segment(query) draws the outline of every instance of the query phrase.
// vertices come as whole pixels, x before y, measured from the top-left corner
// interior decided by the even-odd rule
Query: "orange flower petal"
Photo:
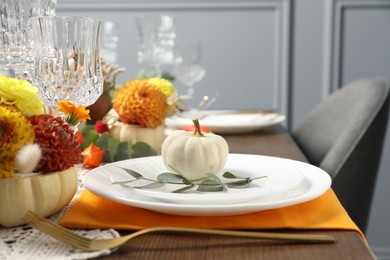
[[[63,113],[67,116],[69,116],[68,124],[69,123],[77,123],[74,121],[81,122],[85,122],[86,120],[90,120],[91,118],[89,114],[90,110],[86,109],[81,105],[77,107],[71,102],[69,100],[65,101],[59,101],[57,102],[58,110],[57,108],[58,111]]]
[[[64,112],[62,113],[68,114],[72,112],[75,108],[75,106],[69,101],[68,100],[66,101],[65,102],[60,100],[60,101],[57,102],[58,110],[60,112]]]
[[[84,141],[84,138],[80,131],[76,131],[75,136],[76,134],[77,140],[81,145]]]
[[[81,154],[83,157],[83,166],[93,168],[98,167],[102,161],[103,157],[105,152],[100,148],[94,144],[92,142],[87,148],[83,150]]]

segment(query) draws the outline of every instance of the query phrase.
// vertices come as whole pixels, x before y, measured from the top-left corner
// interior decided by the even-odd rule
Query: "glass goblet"
[[[102,22],[101,40],[101,44],[100,49],[101,57],[110,64],[114,65],[118,63],[118,52],[117,54],[119,38],[118,35],[118,25],[116,22],[105,20],[107,21]]]
[[[43,16],[55,16],[57,0],[0,0],[0,67],[0,71],[9,71],[8,75],[21,79],[32,80],[32,69],[33,65],[32,56],[32,50],[31,27],[30,20],[32,17]]]
[[[173,63],[174,55],[174,50],[176,34],[175,18],[173,16],[165,15],[151,15],[149,16],[140,16],[136,17],[136,21],[137,29],[139,34],[140,42],[137,55],[139,64],[145,63],[161,77],[161,65],[168,65]]]
[[[100,39],[101,21],[93,18],[79,17],[58,17],[39,17],[31,19],[33,40],[34,47],[33,52],[34,65],[33,76],[33,84],[39,88],[40,96],[47,106],[57,107],[57,101],[71,101],[75,106],[82,105],[85,107],[94,103],[103,92],[103,78],[100,57]]]
[[[195,43],[191,42],[182,42],[177,44],[176,49],[175,67],[174,69],[175,75],[187,88],[187,95],[192,96],[194,92],[194,88],[193,87],[194,83],[199,81],[203,79],[206,73],[205,67],[203,66],[202,55],[202,51],[201,44],[198,42]]]

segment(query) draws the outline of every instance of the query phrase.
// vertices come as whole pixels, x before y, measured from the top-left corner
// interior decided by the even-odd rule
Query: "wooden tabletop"
[[[180,234],[152,234],[139,237],[122,246],[109,256],[104,257],[99,259],[197,259],[195,260],[208,259],[288,259],[317,259],[376,259],[362,237],[354,231],[334,230],[319,231],[289,230],[280,230],[281,232],[323,234],[333,235],[336,239],[336,244],[298,244],[243,238],[222,237],[210,235]],[[223,135],[229,145],[230,153],[239,153],[275,156],[308,162],[287,131],[281,125],[267,128],[255,133],[236,135]]]

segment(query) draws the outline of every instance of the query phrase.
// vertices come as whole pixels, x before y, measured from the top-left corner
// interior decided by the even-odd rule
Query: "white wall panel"
[[[324,82],[323,86],[324,94],[326,95],[338,88],[338,87],[359,77],[382,76],[389,75],[388,65],[390,64],[390,54],[388,50],[390,42],[390,18],[389,14],[390,8],[390,1],[379,1],[371,0],[359,1],[337,0],[328,0],[326,8],[325,36],[324,55]]]
[[[87,15],[115,21],[119,26],[119,64],[127,68],[126,74],[120,76],[122,81],[134,77],[141,67],[136,61],[136,53],[139,40],[136,30],[134,20],[135,16],[141,14],[160,13],[171,14],[177,18],[177,39],[198,39],[202,41],[204,49],[204,59],[207,71],[204,79],[195,85],[195,100],[191,104],[196,105],[204,94],[213,95],[218,91],[219,97],[212,108],[252,109],[257,108],[275,108],[287,114],[289,105],[288,100],[289,88],[288,84],[289,74],[288,68],[289,58],[289,22],[290,6],[289,1],[280,0],[268,1],[108,1],[91,1],[85,0],[60,2],[58,8],[58,15]],[[185,88],[176,80],[174,85],[184,94]]]

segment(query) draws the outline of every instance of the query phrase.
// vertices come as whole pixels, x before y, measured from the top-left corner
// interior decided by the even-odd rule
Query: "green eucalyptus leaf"
[[[96,141],[95,144],[96,145],[102,149],[104,150],[108,150],[108,141],[111,137],[109,133],[103,133],[103,135],[102,133]]]
[[[112,162],[112,160],[110,156],[109,145],[109,139],[111,138],[109,134],[108,133],[104,133],[100,135],[95,142],[95,144],[103,150],[105,151],[104,158],[103,156],[102,162]]]
[[[214,192],[223,191],[226,189],[224,185],[222,184],[221,186],[221,182],[214,179],[206,179],[199,184],[197,188],[197,191],[206,192]]]
[[[245,177],[237,175],[236,175],[228,171],[224,173],[223,176],[223,177],[231,179],[237,178],[240,179],[246,179],[249,177]]]
[[[131,150],[129,149],[129,154],[131,157],[132,158],[138,158],[142,157],[153,156],[157,155],[157,152],[148,144],[144,142],[138,142],[134,144],[128,147],[130,148],[131,146]]]
[[[172,191],[172,193],[182,193],[196,186],[195,184],[191,184],[182,188],[180,188],[176,190]]]
[[[116,152],[118,147],[120,143],[120,141],[114,138],[109,138],[108,141],[108,147],[109,159],[110,161],[108,162],[114,162]]]
[[[235,175],[232,173],[228,171],[224,173],[223,176],[223,177],[231,179],[237,178],[236,175]]]
[[[125,173],[127,173],[136,179],[140,179],[144,177],[143,175],[133,170],[129,169],[116,166],[117,167],[125,171],[127,172]]]
[[[120,142],[118,145],[114,155],[114,161],[117,161],[129,159],[128,151],[127,146],[128,146],[127,142]]]
[[[243,179],[235,182],[228,183],[227,186],[229,188],[238,188],[236,189],[244,188],[248,187],[252,181],[250,178],[245,178],[247,179]]]
[[[192,184],[192,182],[181,175],[173,173],[165,172],[159,175],[158,174],[157,180],[162,183],[166,183],[181,184]]]
[[[94,130],[94,124],[86,124],[80,131],[80,132],[83,136],[89,132],[89,131]]]
[[[156,189],[161,187],[164,186],[164,183],[154,182],[141,186],[137,186],[133,188],[144,189]]]
[[[128,153],[130,158],[133,158],[132,153],[133,149],[133,145],[134,145],[132,141],[131,140],[127,142],[127,153]]]
[[[163,71],[161,77],[162,78],[168,80],[172,82],[175,80],[175,76],[169,72],[167,71]]]
[[[224,189],[222,190],[226,191],[226,189],[225,185],[216,175],[211,173],[207,173],[208,176],[212,179],[219,183]]]
[[[120,184],[124,186],[129,187],[123,184],[126,184],[131,183],[135,181],[136,180],[129,180],[127,181],[115,181],[110,183],[113,184]]]
[[[87,131],[83,134],[84,140],[82,144],[80,145],[80,149],[83,150],[88,147],[91,143],[96,143],[94,142],[98,139],[99,135],[93,128],[91,130]]]
[[[81,132],[79,133],[83,134],[81,135],[85,137],[85,135],[89,134],[91,131],[96,133],[97,134],[98,134],[95,130],[93,125],[87,125],[79,131]]]

